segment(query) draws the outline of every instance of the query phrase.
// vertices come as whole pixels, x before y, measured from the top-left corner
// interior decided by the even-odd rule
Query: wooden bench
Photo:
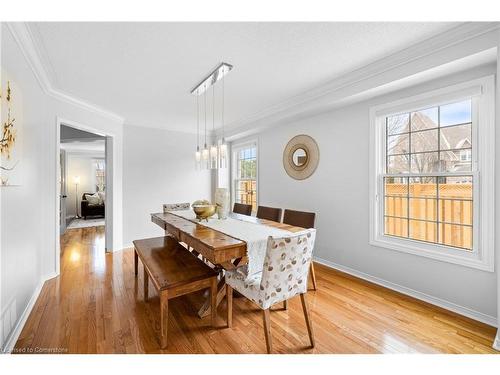
[[[160,296],[160,321],[161,349],[166,348],[167,344],[168,309],[168,300],[176,297],[204,289],[210,288],[211,311],[211,323],[215,328],[216,320],[217,272],[211,268],[181,245],[171,236],[160,237],[133,241],[135,252],[134,256],[135,264],[135,274],[138,274],[138,258],[140,258],[144,268],[144,297],[147,302],[148,296],[149,278]]]

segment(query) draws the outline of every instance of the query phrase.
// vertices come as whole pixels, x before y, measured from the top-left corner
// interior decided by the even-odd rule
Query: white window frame
[[[369,191],[370,213],[370,244],[376,246],[488,271],[494,272],[494,248],[495,218],[494,214],[495,182],[495,76],[489,76],[462,83],[370,108],[370,186]],[[472,117],[473,125],[472,173],[473,177],[473,224],[473,251],[444,245],[385,235],[383,231],[384,219],[383,179],[385,159],[385,116],[420,109],[425,107],[442,105],[472,97],[473,111]],[[401,174],[403,178],[412,174]]]
[[[257,138],[252,140],[248,140],[244,142],[231,144],[231,169],[230,180],[231,202],[231,207],[233,207],[235,202],[235,187],[234,183],[237,170],[236,171],[237,165],[236,160],[236,153],[243,149],[254,147],[256,148],[256,204],[258,208],[259,198],[259,150]]]

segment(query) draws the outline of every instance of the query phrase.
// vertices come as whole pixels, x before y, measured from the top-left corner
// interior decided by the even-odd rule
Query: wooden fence
[[[385,188],[385,234],[444,244],[446,245],[468,249],[472,249],[473,234],[472,225],[473,212],[472,191],[472,185],[468,183],[459,184],[455,183],[441,183],[437,185],[433,183],[413,183],[409,185],[400,183],[386,183]],[[439,186],[439,194],[437,194],[437,186]]]

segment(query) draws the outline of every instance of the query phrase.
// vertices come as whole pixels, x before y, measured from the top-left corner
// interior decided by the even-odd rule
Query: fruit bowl
[[[216,211],[216,205],[212,205],[207,201],[197,201],[192,204],[193,211],[194,211],[196,215],[196,218],[200,221],[204,219],[208,222],[208,218],[214,215]]]

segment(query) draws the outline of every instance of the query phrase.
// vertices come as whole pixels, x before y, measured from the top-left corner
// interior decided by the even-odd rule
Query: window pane
[[[472,184],[473,180],[472,176],[455,176],[451,177],[440,177],[439,182],[439,198],[466,199],[471,200],[473,196]]]
[[[437,242],[437,223],[428,222],[424,221],[416,220],[409,220],[409,227],[410,231],[409,238],[417,240],[425,241],[430,242]]]
[[[471,99],[459,102],[441,106],[440,109],[440,126],[443,127],[451,125],[459,124],[468,123],[472,121],[472,102]]]
[[[409,207],[410,211],[409,216],[412,219],[416,219],[433,221],[437,221],[437,201],[434,197],[432,198],[410,198],[409,203]]]
[[[438,151],[438,130],[436,129],[434,130],[430,130],[415,132],[411,132],[411,152],[413,153],[431,151]]]
[[[473,208],[472,201],[468,200],[440,199],[439,200],[439,219],[441,222],[448,223],[468,225],[472,225],[473,215]]]
[[[447,127],[440,129],[440,149],[443,150],[472,148],[472,124],[466,124],[462,125]]]
[[[385,191],[385,195],[390,196],[408,196],[408,177],[386,177],[384,179]]]
[[[471,159],[467,160],[462,160],[461,154],[463,150],[452,151],[448,150],[449,151],[441,151],[440,156],[441,159],[440,164],[441,171],[446,172],[468,172],[472,171],[472,164]]]
[[[411,114],[411,131],[422,130],[427,129],[438,128],[438,108],[436,107],[418,111]]]
[[[430,198],[437,197],[437,184],[436,177],[410,177],[409,192],[409,197],[426,198]]]
[[[472,246],[473,234],[472,227],[468,226],[455,225],[440,223],[439,226],[439,237],[438,241],[440,244],[462,248],[472,250]]]
[[[398,155],[396,156],[388,156],[387,161],[387,173],[391,174],[404,173],[408,173],[409,171],[409,155]]]
[[[427,153],[415,154],[411,155],[411,173],[433,173],[439,171],[439,167],[438,154],[437,152],[431,152]]]
[[[398,154],[405,154],[409,153],[409,134],[398,134],[400,135],[388,136],[387,139],[387,155]]]
[[[387,235],[389,235],[401,237],[407,237],[408,235],[408,220],[406,219],[402,219],[389,217],[385,217],[385,221],[384,232]]]
[[[404,218],[408,216],[407,210],[408,204],[408,200],[406,197],[398,196],[385,196],[385,215],[391,216],[402,217]]]
[[[473,141],[472,136],[472,99],[398,115],[386,117],[386,174],[427,174],[431,176],[407,177],[384,177],[384,212],[385,234],[468,249],[472,248],[473,203],[472,176],[459,176],[447,177],[438,175],[443,172],[472,172]]]
[[[387,117],[386,127],[387,125],[387,134],[389,135],[402,133],[409,132],[409,114],[408,113],[404,114]]]

